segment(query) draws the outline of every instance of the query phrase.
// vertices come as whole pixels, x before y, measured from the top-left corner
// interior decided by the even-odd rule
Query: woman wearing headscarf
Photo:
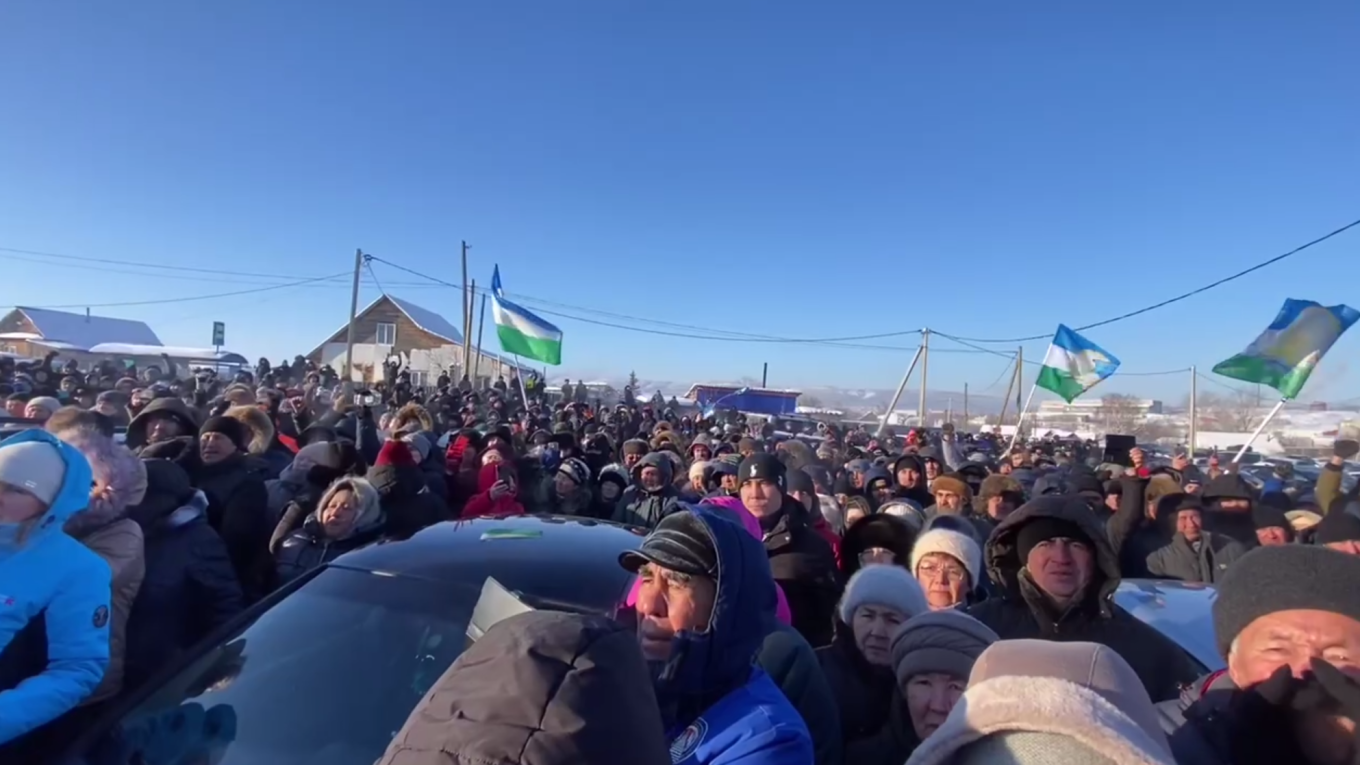
[[[286,583],[309,570],[330,561],[344,553],[382,537],[385,518],[381,508],[378,493],[366,479],[345,476],[332,484],[318,502],[316,511],[308,517],[300,530],[294,532],[283,542],[275,556],[276,570],[280,584]]]

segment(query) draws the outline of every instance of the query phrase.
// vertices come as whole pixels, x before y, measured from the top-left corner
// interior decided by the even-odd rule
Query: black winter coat
[[[814,765],[841,765],[843,742],[837,701],[816,654],[804,638],[794,628],[780,624],[767,635],[757,656],[757,664],[771,677],[803,719],[809,731],[814,749]],[[901,765],[902,760],[892,765]]]
[[[855,744],[877,735],[887,722],[891,700],[898,692],[895,678],[890,668],[871,665],[862,656],[855,644],[851,628],[837,619],[835,640],[832,644],[817,650],[818,658],[836,702],[840,720],[842,737],[847,754]],[[847,756],[844,761],[849,765],[857,765],[855,760]]]
[[[301,529],[293,532],[282,542],[274,556],[278,583],[282,585],[316,567],[327,563],[345,553],[363,546],[379,539],[383,534],[385,521],[380,515],[374,523],[363,529],[356,529],[346,538],[333,540],[326,537],[319,522],[313,514],[307,518]]]
[[[900,693],[894,693],[890,704],[886,722],[879,732],[872,736],[860,739],[848,745],[845,752],[846,762],[855,765],[902,765],[920,743],[910,720],[906,704]]]
[[[1117,652],[1135,671],[1154,702],[1177,698],[1182,684],[1192,682],[1197,672],[1182,650],[1163,635],[1113,604],[1113,595],[1120,582],[1119,566],[1101,524],[1082,500],[1074,496],[1053,495],[1036,498],[1010,514],[993,533],[984,552],[988,573],[1002,595],[971,606],[966,612],[993,629],[1001,639],[1042,639],[1062,641],[1087,641],[1102,644]],[[1023,569],[1015,546],[1018,530],[1031,520],[1043,517],[1055,518],[1078,525],[1095,546],[1095,570],[1084,600],[1061,614],[1055,613],[1052,605]]]
[[[263,466],[253,458],[238,453],[214,465],[199,465],[190,473],[193,484],[205,494],[208,500],[207,518],[211,526],[219,533],[226,544],[231,560],[248,601],[253,602],[273,589],[273,565],[267,548],[274,525],[270,518]]]
[[[206,520],[207,498],[200,492],[181,505],[172,494],[158,488],[154,474],[149,469],[148,496],[129,515],[142,526],[145,549],[145,577],[128,619],[125,658],[125,689],[134,689],[167,663],[243,611],[246,602],[225,543]],[[186,475],[183,487],[189,488]]]
[[[761,520],[765,546],[774,578],[784,591],[791,612],[793,625],[814,648],[831,643],[835,608],[840,596],[841,588],[835,556],[829,543],[809,526],[804,505],[786,495],[778,514]]]
[[[370,468],[366,477],[379,493],[383,513],[386,519],[386,532],[392,537],[405,538],[430,525],[447,519],[450,515],[447,505],[428,490],[422,469],[414,465],[382,465]]]

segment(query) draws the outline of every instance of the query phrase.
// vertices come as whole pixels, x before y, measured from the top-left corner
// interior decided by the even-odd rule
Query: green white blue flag
[[[1242,352],[1216,365],[1212,370],[1217,374],[1243,381],[1266,385],[1275,389],[1286,399],[1293,399],[1298,395],[1316,365],[1341,335],[1360,318],[1360,311],[1345,305],[1324,306],[1312,301],[1287,299],[1279,313],[1265,331]]]
[[[502,290],[498,267],[493,271],[492,290],[493,316],[503,351],[549,364],[560,365],[563,333],[555,326],[505,298]]]
[[[1057,394],[1069,403],[1104,379],[1114,374],[1121,363],[1118,359],[1065,325],[1060,325],[1044,359],[1036,384]]]

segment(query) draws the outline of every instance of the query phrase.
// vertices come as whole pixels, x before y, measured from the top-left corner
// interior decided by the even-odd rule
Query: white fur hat
[[[920,561],[926,554],[941,553],[957,559],[966,569],[970,577],[969,588],[975,588],[979,585],[982,571],[982,555],[980,547],[973,539],[961,533],[938,527],[929,531],[917,538],[912,550],[910,562],[912,575],[914,576]]]

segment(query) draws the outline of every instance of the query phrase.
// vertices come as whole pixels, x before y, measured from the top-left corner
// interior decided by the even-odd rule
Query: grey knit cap
[[[904,685],[911,676],[926,673],[943,673],[967,680],[977,659],[987,647],[1000,639],[996,633],[976,619],[956,610],[943,610],[920,614],[904,622],[894,636],[891,646],[892,663],[899,685]]]

